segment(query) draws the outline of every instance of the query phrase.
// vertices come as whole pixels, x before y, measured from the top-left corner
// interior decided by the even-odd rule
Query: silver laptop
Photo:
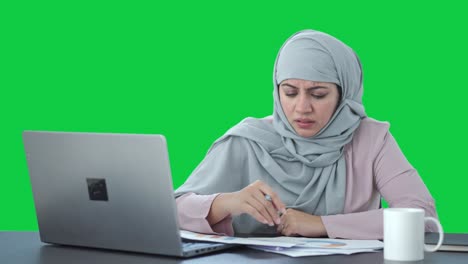
[[[232,247],[225,244],[192,242],[184,243],[181,238],[179,228],[168,155],[165,137],[160,135],[50,132],[24,131],[23,137],[37,215],[41,241],[48,243],[89,247],[186,257]]]

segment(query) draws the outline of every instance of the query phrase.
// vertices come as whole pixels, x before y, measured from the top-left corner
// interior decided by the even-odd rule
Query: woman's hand
[[[318,237],[327,236],[327,233],[320,216],[311,215],[297,210],[291,209],[287,209],[285,213],[281,217],[281,221],[277,229],[278,232],[286,236],[295,236],[314,237]]]
[[[250,215],[259,222],[273,226],[280,223],[279,212],[285,212],[285,206],[276,193],[266,184],[258,180],[239,191],[231,193],[223,193],[217,196],[213,202],[207,219],[210,224],[214,224],[220,221],[229,215],[234,216],[246,213]],[[266,199],[264,195],[268,195],[271,197],[271,201]]]

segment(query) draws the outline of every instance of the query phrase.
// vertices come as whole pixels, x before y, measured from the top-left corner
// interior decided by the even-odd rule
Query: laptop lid
[[[168,156],[165,137],[160,135],[48,132],[24,131],[23,137],[35,204],[41,241],[50,243],[101,248],[159,254],[183,256]]]

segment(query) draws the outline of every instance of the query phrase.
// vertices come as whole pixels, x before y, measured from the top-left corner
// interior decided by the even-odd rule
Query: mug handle
[[[437,225],[439,236],[439,240],[436,246],[435,247],[431,247],[426,244],[424,244],[424,250],[427,252],[434,252],[438,250],[441,246],[444,239],[444,235],[442,227],[439,221],[436,219],[432,217],[425,217],[424,220],[425,222],[430,221],[431,221]]]

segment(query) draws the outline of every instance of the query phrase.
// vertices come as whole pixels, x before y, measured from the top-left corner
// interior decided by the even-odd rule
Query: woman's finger
[[[287,216],[289,216],[285,213],[281,215],[280,220],[280,224],[278,226],[278,231],[282,234],[284,234],[285,229],[284,231],[286,224],[287,226]]]
[[[277,209],[274,206],[271,200],[268,200],[266,196],[259,190],[258,192],[254,194],[255,199],[263,206],[269,215],[272,220],[275,224],[279,224],[279,217]]]
[[[256,195],[253,195],[247,199],[246,200],[247,203],[257,211],[261,215],[267,220],[269,225],[272,226],[273,226],[276,221],[270,214],[264,203],[263,204],[260,200],[259,202],[255,196]]]
[[[269,195],[271,198],[272,202],[274,206],[279,212],[284,213],[285,209],[285,205],[281,200],[277,194],[267,185],[263,183],[259,185],[260,190],[266,195]]]
[[[268,221],[253,207],[247,203],[245,203],[242,207],[244,212],[250,215],[255,219],[260,222],[266,224],[268,224]]]
[[[284,228],[284,224],[279,224],[277,228],[277,232],[279,233],[283,233]]]

